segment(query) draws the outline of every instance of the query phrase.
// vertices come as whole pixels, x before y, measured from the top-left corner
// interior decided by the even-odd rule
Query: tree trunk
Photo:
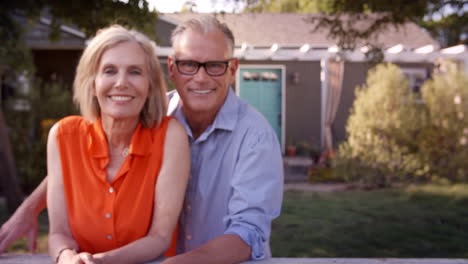
[[[17,173],[15,165],[14,157],[12,152],[9,140],[7,128],[1,108],[0,109],[0,185],[7,202],[8,212],[13,213],[22,201],[22,193],[19,186],[17,178]]]

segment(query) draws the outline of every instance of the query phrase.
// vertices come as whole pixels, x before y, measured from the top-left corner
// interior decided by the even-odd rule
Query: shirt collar
[[[238,119],[239,100],[230,87],[225,101],[218,112],[213,122],[202,134],[198,139],[202,140],[206,139],[214,130],[218,129],[230,131],[234,130]],[[169,100],[168,115],[172,115],[184,125],[189,136],[193,138],[192,133],[184,114],[183,115],[182,106],[180,101],[180,97],[177,92],[172,92],[168,94]]]

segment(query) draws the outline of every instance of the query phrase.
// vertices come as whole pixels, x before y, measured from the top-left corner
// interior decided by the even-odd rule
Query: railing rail
[[[468,259],[445,259],[423,258],[409,258],[405,259],[397,258],[273,258],[265,260],[244,262],[243,264],[468,264]],[[4,254],[0,256],[0,264],[52,264],[53,262],[48,255],[41,254]],[[162,261],[153,261],[146,264],[158,264]]]

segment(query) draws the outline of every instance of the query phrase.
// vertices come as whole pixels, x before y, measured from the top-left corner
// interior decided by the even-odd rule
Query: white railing
[[[423,258],[415,259],[417,258],[408,259],[386,258],[272,258],[266,260],[245,262],[242,264],[468,264],[468,259],[435,259]],[[0,264],[51,264],[54,262],[47,255],[39,254],[32,255],[30,254],[4,254],[0,256]],[[146,264],[159,264],[161,261],[153,261]]]

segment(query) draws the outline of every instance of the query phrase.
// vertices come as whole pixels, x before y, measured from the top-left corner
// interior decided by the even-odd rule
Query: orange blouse
[[[146,128],[138,124],[131,141],[129,153],[113,180],[110,184],[106,179],[107,172],[106,167],[109,161],[107,141],[100,120],[90,123],[78,115],[61,119],[58,131],[57,139],[61,160],[68,217],[72,234],[79,246],[79,250],[91,253],[103,252],[121,247],[145,236],[150,229],[154,204],[155,185],[162,163],[165,137],[170,117],[166,117],[158,127]],[[164,256],[171,256],[175,254],[175,232],[170,248]]]

